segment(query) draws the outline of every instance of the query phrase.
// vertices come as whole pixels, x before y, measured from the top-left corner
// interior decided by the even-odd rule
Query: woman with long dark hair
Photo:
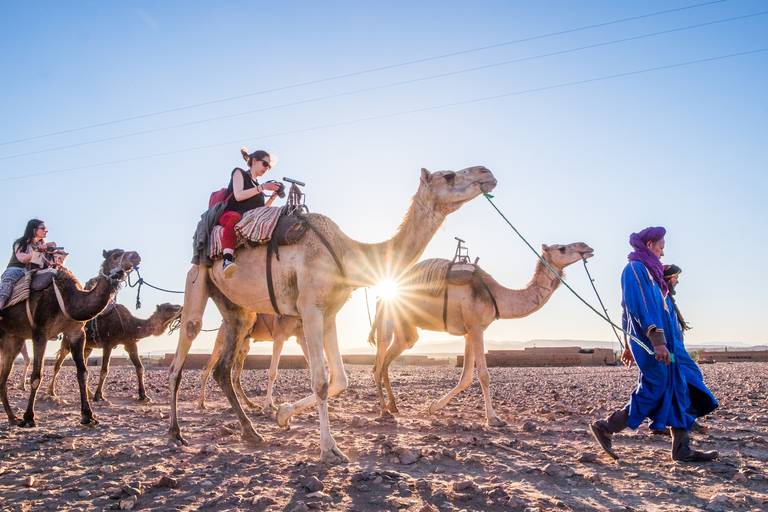
[[[12,255],[7,267],[0,278],[0,319],[2,315],[2,309],[10,297],[13,289],[16,284],[27,272],[31,268],[38,267],[32,260],[38,260],[39,254],[47,251],[44,237],[48,234],[44,221],[37,219],[30,219],[27,224],[23,235],[14,241]]]

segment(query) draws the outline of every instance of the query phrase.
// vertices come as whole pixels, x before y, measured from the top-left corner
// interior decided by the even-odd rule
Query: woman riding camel
[[[20,279],[24,277],[28,270],[34,268],[40,268],[39,264],[33,262],[41,262],[40,256],[49,250],[43,238],[48,234],[44,221],[37,219],[30,219],[27,224],[23,236],[14,241],[12,255],[7,267],[0,278],[0,318],[2,318],[2,309],[10,297],[13,289]]]
[[[263,192],[267,190],[275,192],[280,188],[280,184],[276,182],[258,183],[258,178],[264,175],[272,166],[271,156],[266,151],[260,150],[248,154],[246,148],[242,148],[241,153],[248,166],[249,172],[237,167],[232,171],[231,178],[227,191],[228,202],[225,210],[219,220],[219,225],[223,226],[222,243],[224,261],[223,266],[225,278],[231,278],[236,270],[236,264],[232,261],[237,240],[234,227],[241,220],[244,213],[255,208],[265,206],[270,206],[278,195],[274,192],[267,200]]]

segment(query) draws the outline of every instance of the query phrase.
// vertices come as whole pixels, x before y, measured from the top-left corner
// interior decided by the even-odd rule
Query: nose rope
[[[578,294],[571,286],[567,284],[559,274],[553,270],[549,264],[542,257],[520,233],[496,206],[491,199],[493,196],[485,192],[483,195],[493,207],[522,240],[547,267],[551,271],[554,273],[564,286],[572,292],[577,298],[602,319],[609,323],[613,328],[621,331],[643,349],[650,355],[655,355],[653,351],[649,348],[640,340],[636,337],[620,327],[614,324],[609,318],[598,311]]]

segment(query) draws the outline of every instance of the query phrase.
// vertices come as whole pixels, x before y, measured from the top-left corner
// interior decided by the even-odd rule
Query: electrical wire
[[[526,38],[465,50],[369,69],[270,89],[221,99],[134,116],[61,131],[4,142],[0,142],[0,146],[23,142],[95,128],[182,111],[205,106],[237,100],[249,97],[287,90],[381,71],[468,54],[511,45],[612,25],[711,5],[724,2],[727,0],[715,0],[713,1],[626,18]]]
[[[452,107],[493,100],[532,93],[630,76],[730,58],[766,52],[768,47],[754,50],[661,66],[588,79],[581,80],[490,96],[398,112],[326,124],[317,126],[267,134],[256,135],[242,139],[189,148],[94,164],[6,178],[0,178],[0,182],[10,181],[91,168],[146,159],[235,144],[240,144],[247,141],[288,135],[389,118]]]
[[[221,116],[126,134],[51,148],[41,149],[25,153],[0,157],[1,161],[49,152],[78,147],[153,133],[248,115],[283,108],[316,102],[378,90],[405,85],[497,67],[596,48],[621,43],[673,33],[768,14],[768,10],[757,13],[693,25],[625,38],[532,56],[455,71],[387,84],[304,100]]]

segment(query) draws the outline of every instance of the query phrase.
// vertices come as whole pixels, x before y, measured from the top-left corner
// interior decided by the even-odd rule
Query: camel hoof
[[[492,417],[487,420],[487,425],[490,427],[502,427],[507,426],[507,422],[497,417]]]
[[[349,462],[349,458],[345,455],[337,447],[325,452],[321,453],[321,462],[332,465],[335,465]]]
[[[170,441],[174,443],[177,446],[188,446],[189,444],[187,440],[179,433],[177,434],[169,433]]]
[[[99,425],[99,422],[94,418],[83,418],[80,423],[82,426],[91,427],[95,427]]]
[[[389,413],[395,414],[399,413],[399,411],[396,405],[392,404],[389,404],[387,407]]]
[[[198,404],[198,409],[201,410],[207,410],[207,405],[206,407],[205,403],[202,402]]]
[[[254,431],[249,434],[243,433],[242,438],[246,443],[254,445],[264,442],[264,437]]]
[[[428,411],[430,415],[434,414],[439,410],[438,403],[435,399],[430,403]]]
[[[21,428],[34,428],[37,426],[35,421],[33,420],[29,421],[25,420],[23,420],[19,422],[18,421],[17,426]]]
[[[138,400],[138,402],[147,404],[152,402],[152,401],[149,397],[145,396],[146,397],[140,397]]]
[[[279,406],[276,414],[276,418],[277,424],[281,427],[287,427],[290,420],[289,406],[285,404]]]
[[[384,409],[385,410],[381,410],[380,414],[380,418],[385,419],[393,418],[393,414],[388,410]]]

